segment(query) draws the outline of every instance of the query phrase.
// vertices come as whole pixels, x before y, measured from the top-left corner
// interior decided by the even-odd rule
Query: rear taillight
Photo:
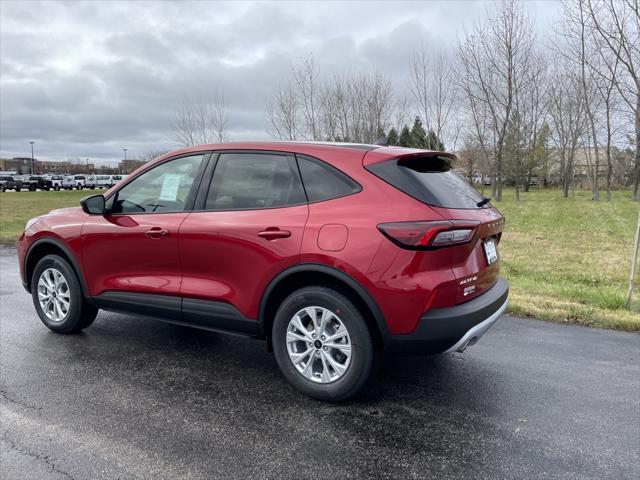
[[[398,245],[404,248],[415,249],[432,249],[467,243],[472,240],[480,222],[474,221],[465,221],[454,220],[450,221],[427,221],[405,222],[395,222],[379,224],[378,228],[385,236]]]

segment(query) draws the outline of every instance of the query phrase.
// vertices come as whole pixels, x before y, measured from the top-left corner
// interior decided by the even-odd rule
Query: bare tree
[[[285,83],[278,88],[271,99],[267,104],[266,111],[267,119],[269,124],[268,129],[271,134],[282,140],[296,140],[301,136],[300,129],[299,106],[296,91],[294,85],[290,83]]]
[[[457,136],[457,131],[452,124],[452,115],[454,111],[455,93],[455,86],[453,82],[453,74],[454,70],[451,60],[451,56],[446,52],[440,49],[428,52],[425,44],[421,43],[419,50],[415,53],[411,66],[409,87],[418,108],[419,116],[424,119],[424,124],[427,130],[433,130],[441,141],[446,144],[452,144],[452,137]]]
[[[573,182],[576,153],[578,149],[580,139],[585,131],[584,97],[579,76],[576,72],[567,71],[561,67],[556,66],[556,70],[552,76],[549,90],[550,104],[549,111],[551,122],[551,136],[555,143],[559,158],[559,171],[563,194],[566,199]]]
[[[537,54],[532,57],[530,74],[526,89],[517,92],[516,101],[516,109],[520,122],[522,150],[517,157],[513,159],[516,167],[516,186],[522,184],[525,192],[529,190],[533,173],[544,156],[543,146],[546,141],[546,135],[548,130],[545,126],[548,104],[548,91],[549,85],[547,77],[547,67],[545,58]]]
[[[140,160],[145,163],[155,159],[163,155],[169,151],[167,150],[149,150],[139,156],[139,160]]]
[[[590,65],[593,71],[597,74],[595,78],[595,84],[604,109],[605,131],[605,152],[607,164],[606,181],[606,187],[607,201],[612,201],[613,163],[613,156],[612,152],[614,135],[618,129],[614,122],[615,109],[617,108],[617,98],[615,88],[616,76],[619,62],[615,56],[610,61],[605,63],[611,68],[601,68],[604,62],[593,59]],[[603,73],[610,71],[610,75]]]
[[[423,42],[417,52],[415,52],[410,72],[410,89],[416,103],[419,114],[424,121],[424,125],[429,130],[431,126],[430,104],[431,106],[430,64],[425,43]]]
[[[633,196],[634,200],[640,200],[640,4],[638,0],[586,0],[587,11],[590,18],[590,24],[594,33],[600,41],[599,45],[613,55],[602,54],[602,58],[608,63],[611,78],[615,80],[615,87],[631,112],[635,129],[635,160],[633,184]],[[611,55],[619,64],[614,66],[611,60]]]
[[[284,84],[276,92],[267,106],[267,116],[271,133],[278,138],[292,140],[300,138],[306,139],[373,143],[389,128],[396,104],[390,79],[376,70],[364,73],[335,75],[329,80],[321,80],[312,62],[307,60],[301,67],[293,66],[294,82]]]
[[[223,95],[217,95],[211,100],[200,98],[195,100],[186,98],[179,104],[174,113],[172,140],[179,145],[190,146],[212,143],[218,143],[225,140],[227,128],[227,114]]]
[[[476,23],[472,33],[459,45],[458,54],[462,70],[461,75],[462,87],[473,100],[484,105],[489,116],[491,131],[490,140],[494,162],[494,180],[492,188],[492,196],[499,202],[502,198],[502,182],[505,164],[505,141],[514,111],[515,99],[519,91],[526,88],[530,73],[530,66],[534,41],[533,22],[523,13],[520,3],[515,0],[504,0],[498,10],[491,13],[487,20]]]
[[[405,124],[409,121],[410,115],[410,111],[411,107],[409,98],[404,96],[396,98],[394,111],[393,116],[393,122],[392,127],[396,129],[397,132],[400,132]]]
[[[314,140],[321,140],[320,121],[320,114],[319,110],[320,104],[320,88],[318,82],[319,73],[312,56],[306,59],[298,67],[292,67],[292,76],[296,85],[297,102],[300,107],[302,123],[302,136],[307,139]]]
[[[484,167],[481,172],[482,176],[482,188],[484,188],[484,177],[493,173],[491,143],[491,136],[489,130],[489,111],[486,103],[477,100],[471,88],[471,82],[464,80],[461,84],[464,95],[469,107],[466,118],[465,136],[467,145],[471,145],[478,146],[473,148],[469,147],[465,149],[481,154],[480,163]]]
[[[591,183],[592,193],[592,199],[597,201],[599,197],[599,178],[600,156],[598,137],[596,125],[596,116],[599,106],[597,102],[598,96],[594,80],[595,73],[590,64],[590,59],[597,55],[594,49],[593,36],[589,27],[589,18],[584,0],[565,0],[562,20],[559,25],[559,32],[564,42],[554,48],[555,52],[561,55],[569,62],[576,66],[579,75],[584,104],[584,109],[589,130],[585,134],[587,140],[584,145],[585,155],[588,167],[587,172]],[[595,161],[591,162],[593,156]]]

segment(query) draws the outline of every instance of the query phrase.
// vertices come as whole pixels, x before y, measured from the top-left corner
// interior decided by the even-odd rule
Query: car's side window
[[[302,156],[297,156],[299,166],[304,186],[309,202],[314,202],[336,198],[359,192],[361,188],[357,183],[336,169],[325,163]]]
[[[114,197],[110,210],[113,214],[124,213],[148,213],[177,212],[184,211],[188,194],[198,174],[204,155],[200,154],[186,157],[177,158],[163,163],[145,172],[118,191]]]
[[[273,208],[306,203],[304,192],[293,156],[273,154],[245,153],[222,153],[219,157],[217,162],[205,205],[205,210],[239,210]]]

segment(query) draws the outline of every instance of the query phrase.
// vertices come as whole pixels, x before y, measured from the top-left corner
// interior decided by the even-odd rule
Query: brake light
[[[450,221],[427,221],[405,222],[394,222],[381,224],[377,227],[385,236],[398,245],[404,248],[417,249],[431,249],[467,243],[472,240],[480,222],[474,221],[465,221],[454,220]]]

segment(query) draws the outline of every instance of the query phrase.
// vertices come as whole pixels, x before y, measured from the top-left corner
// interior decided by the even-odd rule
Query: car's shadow
[[[316,460],[362,477],[375,477],[378,467],[412,476],[411,464],[399,464],[408,455],[423,455],[445,459],[453,454],[470,462],[481,461],[493,466],[498,455],[485,436],[494,428],[492,418],[500,417],[505,394],[494,377],[487,386],[488,362],[471,360],[457,354],[426,357],[383,357],[376,380],[354,399],[336,404],[319,403],[300,394],[284,380],[273,356],[262,341],[214,333],[138,318],[102,312],[93,326],[80,335],[62,336],[40,330],[35,340],[48,357],[46,365],[30,372],[31,380],[52,386],[46,393],[46,399],[31,398],[32,402],[50,402],[49,415],[61,415],[71,408],[61,387],[73,389],[74,413],[93,425],[103,425],[106,418],[120,422],[144,422],[145,438],[168,438],[185,423],[204,432],[211,428],[226,435],[234,448],[243,450],[243,455],[254,455],[245,444],[249,438],[264,449],[274,444],[294,455],[305,455],[313,448]],[[480,452],[459,451],[468,441],[461,442],[461,438],[471,439],[484,436],[485,444]],[[357,461],[363,449],[379,452],[374,463]],[[347,449],[356,463],[347,467],[338,464]],[[283,476],[297,475],[285,468]],[[186,440],[192,449],[196,440]],[[400,455],[387,455],[396,450]]]
[[[101,313],[94,325],[79,336],[64,338],[68,354],[83,358],[89,368],[93,361],[100,362],[109,361],[113,367],[126,369],[135,365],[136,375],[157,375],[159,367],[169,367],[163,378],[176,382],[186,391],[198,387],[197,395],[207,395],[200,385],[193,385],[192,378],[208,378],[210,385],[233,383],[238,394],[244,388],[247,394],[266,395],[272,397],[299,395],[280,375],[275,359],[267,349],[265,341],[200,330],[138,317]],[[487,368],[484,362],[478,364],[468,360],[469,353],[410,357],[381,355],[379,365],[373,379],[360,395],[343,405],[375,406],[378,402],[388,402],[402,398],[405,403],[412,400],[445,400],[450,403],[463,402],[466,408],[471,408],[477,401],[484,411],[490,406],[493,396],[499,402],[501,394],[494,385],[488,392],[485,379],[479,370]],[[170,374],[178,369],[187,374],[172,378]],[[477,393],[481,391],[483,395],[480,401]]]

